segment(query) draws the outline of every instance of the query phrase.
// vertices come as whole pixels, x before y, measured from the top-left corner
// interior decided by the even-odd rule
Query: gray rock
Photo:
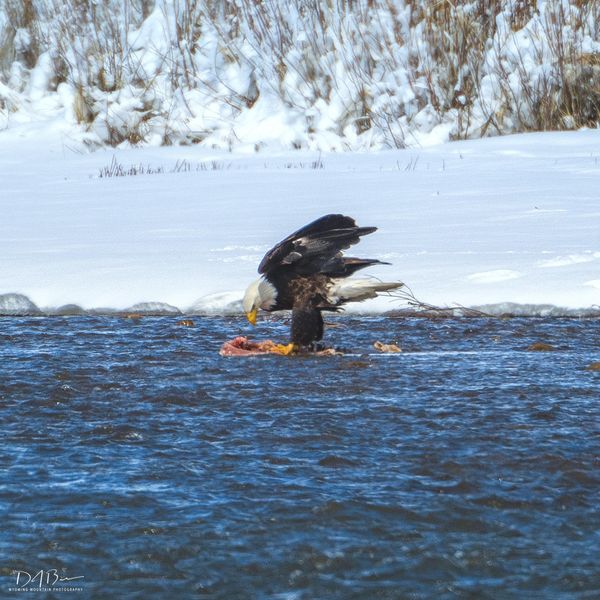
[[[128,308],[122,312],[129,313],[133,313],[148,316],[175,316],[183,314],[178,308],[163,302],[141,302],[143,303],[138,303]]]
[[[42,311],[25,295],[16,293],[9,293],[0,295],[0,316],[16,316],[41,315]]]

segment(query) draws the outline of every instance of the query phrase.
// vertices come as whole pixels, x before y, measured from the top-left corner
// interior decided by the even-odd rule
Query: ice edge
[[[57,316],[63,317],[74,316],[118,316],[136,314],[146,316],[177,316],[186,315],[209,316],[239,316],[243,314],[240,300],[232,299],[232,293],[219,294],[202,298],[186,308],[180,308],[164,302],[141,302],[125,308],[112,307],[84,308],[76,304],[66,304],[61,306],[39,308],[27,295],[16,293],[0,294],[0,316],[36,316],[40,317]],[[473,306],[453,306],[424,310],[407,307],[392,310],[386,309],[352,310],[348,316],[374,315],[399,318],[404,317],[544,317],[600,318],[600,306],[574,308],[557,306],[552,304],[523,304],[507,302]]]

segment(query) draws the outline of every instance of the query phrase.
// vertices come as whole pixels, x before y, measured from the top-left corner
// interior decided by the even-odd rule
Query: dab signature
[[[15,585],[20,588],[24,588],[33,585],[40,587],[52,587],[57,584],[69,582],[77,580],[84,579],[85,576],[75,576],[71,577],[61,576],[57,569],[48,569],[44,570],[40,570],[34,573],[21,570],[13,571],[16,575],[16,580]]]

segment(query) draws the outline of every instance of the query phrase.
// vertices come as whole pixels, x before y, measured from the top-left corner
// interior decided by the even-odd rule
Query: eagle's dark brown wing
[[[360,237],[376,231],[377,227],[358,227],[353,218],[339,214],[329,214],[316,220],[294,232],[268,251],[259,265],[258,272],[269,278],[276,278],[285,272],[289,276],[290,272],[300,276],[305,276],[321,273],[336,277],[347,277],[359,269],[381,262],[373,259],[360,259],[341,256],[343,250],[359,242]]]

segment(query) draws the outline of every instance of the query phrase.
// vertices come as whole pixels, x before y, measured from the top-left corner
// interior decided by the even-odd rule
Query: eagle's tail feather
[[[328,299],[335,307],[348,302],[359,302],[368,299],[377,297],[379,293],[386,292],[402,287],[404,284],[400,282],[383,282],[370,279],[343,279],[339,280],[334,280],[332,286],[329,291]]]

